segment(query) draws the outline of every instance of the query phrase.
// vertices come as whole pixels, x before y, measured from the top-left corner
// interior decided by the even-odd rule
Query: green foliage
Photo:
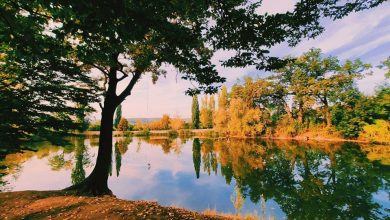
[[[192,128],[195,129],[199,129],[200,127],[200,115],[199,104],[197,95],[194,95],[192,101],[192,121],[191,119],[192,124]]]
[[[373,124],[369,125],[365,125],[362,130],[363,130],[359,137],[360,138],[371,141],[372,142],[380,142],[389,143],[390,141],[390,123],[389,121],[381,120],[376,120]]]
[[[365,125],[373,123],[375,119],[390,120],[390,98],[389,87],[385,84],[371,97],[365,96],[357,90],[355,81],[363,77],[365,72],[372,66],[359,60],[341,62],[335,57],[324,57],[320,49],[312,49],[290,62],[285,67],[278,69],[275,75],[264,79],[253,79],[246,76],[243,81],[233,85],[230,97],[229,108],[225,110],[227,98],[221,99],[223,104],[215,115],[216,130],[222,134],[237,136],[254,136],[261,135],[274,136],[272,135],[294,137],[302,134],[302,137],[340,137],[340,133],[347,138],[357,138]],[[219,125],[226,120],[227,126]]]
[[[234,136],[248,136],[267,135],[288,136],[292,137],[302,135],[314,137],[318,136],[325,137],[340,137],[340,133],[347,138],[357,138],[365,125],[373,123],[375,119],[389,120],[390,110],[390,97],[389,88],[386,84],[379,88],[375,96],[371,97],[365,96],[358,91],[355,81],[362,78],[371,65],[365,64],[359,60],[341,62],[335,57],[324,57],[320,49],[312,49],[289,62],[282,68],[277,70],[275,75],[264,79],[253,79],[245,76],[244,80],[233,85],[230,97],[229,109],[224,110],[226,98],[220,98],[224,104],[215,115],[216,131]],[[219,125],[221,120],[227,120],[228,124],[224,128]]]
[[[71,45],[49,35],[43,33],[47,23],[46,19],[22,9],[25,3],[19,2],[12,6],[10,2],[1,1],[0,6],[0,57],[0,100],[2,104],[0,108],[0,141],[3,145],[12,144],[16,145],[20,139],[30,138],[32,134],[43,136],[48,135],[60,135],[70,130],[85,129],[83,114],[91,112],[92,108],[88,107],[88,103],[97,101],[95,81],[87,75],[87,71],[69,60],[73,60],[73,54],[68,53]],[[40,4],[28,4],[28,8],[37,6]]]
[[[380,119],[389,120],[390,122],[390,87],[385,85],[376,92],[376,96],[372,99],[374,99],[372,104],[375,104],[371,107],[375,108],[376,114],[376,118]]]
[[[384,68],[386,70],[385,75],[386,78],[390,78],[390,55],[386,60],[382,61],[382,65],[381,63],[380,68]]]
[[[168,133],[168,137],[171,138],[177,138],[179,134],[176,130],[169,130]]]
[[[200,172],[201,158],[201,146],[199,138],[194,138],[193,142],[193,146],[192,150],[193,154],[193,159],[194,167],[196,175],[196,178],[199,179]]]
[[[96,121],[96,122],[90,124],[87,130],[90,131],[100,131],[100,127],[101,127],[100,121]]]
[[[83,181],[85,178],[86,173],[84,168],[91,163],[87,149],[85,145],[84,144],[84,139],[82,138],[80,139],[75,139],[75,143],[74,141],[75,147],[74,151],[75,157],[75,164],[72,170],[71,176],[72,182],[72,184],[77,184]]]
[[[121,119],[122,119],[122,105],[119,105],[116,109],[116,115],[114,121],[114,127],[117,128],[119,124]]]
[[[389,98],[388,94],[388,89],[382,89],[373,97],[367,97],[362,94],[356,90],[351,90],[348,95],[344,97],[344,102],[338,104],[333,107],[332,112],[332,122],[336,127],[345,137],[350,138],[354,138],[358,137],[364,126],[368,124],[372,124],[376,119],[380,119],[389,120],[389,106],[387,100]]]
[[[208,97],[207,95],[202,98],[202,104],[200,110],[200,122],[201,128],[212,128],[213,126],[213,118],[215,114],[215,102],[214,97],[213,95],[209,96]]]
[[[329,128],[331,125],[331,120],[330,107],[336,103],[341,102],[343,97],[347,95],[349,91],[355,88],[354,80],[360,77],[371,66],[358,60],[352,61],[347,60],[343,64],[335,57],[324,57],[320,49],[313,48],[287,64],[286,66],[278,70],[276,75],[269,78],[274,85],[269,94],[275,98],[280,99],[277,103],[282,103],[286,112],[292,111],[287,107],[287,100],[292,99],[293,112],[298,123],[303,124],[308,113],[312,109],[314,105],[318,105],[324,116],[324,122]],[[280,94],[277,96],[274,94]]]
[[[149,129],[145,129],[143,130],[138,131],[140,132],[135,133],[135,136],[149,137],[150,135],[150,130]]]

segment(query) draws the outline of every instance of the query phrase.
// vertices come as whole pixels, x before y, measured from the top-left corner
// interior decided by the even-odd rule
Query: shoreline
[[[243,136],[234,136],[218,135],[218,133],[211,129],[190,129],[186,130],[150,130],[146,135],[144,131],[113,131],[113,137],[123,136],[127,136],[148,137],[146,136],[155,137],[169,137],[172,133],[175,136],[181,137],[181,135],[186,137],[207,138],[222,138],[245,139],[252,139],[285,140],[305,142],[315,141],[338,142],[346,142],[367,144],[382,145],[390,145],[390,142],[373,141],[353,139],[348,139],[336,137],[334,138],[314,137],[297,136],[293,137],[279,136],[255,136],[251,137]],[[97,136],[101,135],[99,131],[87,131],[82,133],[72,133],[75,135],[80,135],[88,137],[93,136]]]

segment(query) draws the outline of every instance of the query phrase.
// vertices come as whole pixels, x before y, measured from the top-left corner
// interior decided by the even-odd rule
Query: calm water
[[[382,163],[371,159],[375,156],[375,148],[363,151],[358,145],[347,143],[341,144],[325,143],[306,145],[290,142],[274,142],[234,140],[184,139],[144,139],[120,137],[115,139],[111,176],[109,180],[109,187],[118,198],[137,200],[155,200],[164,205],[173,205],[199,211],[211,209],[226,213],[255,214],[266,218],[275,217],[279,219],[311,219],[318,218],[337,219],[353,219],[360,218],[371,219],[388,217],[390,212],[390,195],[389,190],[390,168]],[[84,179],[92,170],[97,154],[97,138],[69,138],[70,144],[63,146],[54,146],[48,143],[34,144],[38,151],[13,154],[9,154],[1,162],[0,191],[37,190],[50,190],[61,189]],[[380,157],[386,160],[390,159],[379,150]]]

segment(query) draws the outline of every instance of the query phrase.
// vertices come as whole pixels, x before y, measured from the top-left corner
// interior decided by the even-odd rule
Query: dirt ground
[[[179,208],[171,207],[163,207],[156,202],[142,201],[131,201],[123,200],[108,196],[100,197],[90,197],[73,195],[68,192],[60,191],[23,191],[19,192],[8,192],[0,193],[0,219],[91,219],[107,219],[111,220],[122,219],[209,219],[228,219],[225,217],[214,215],[207,215]]]

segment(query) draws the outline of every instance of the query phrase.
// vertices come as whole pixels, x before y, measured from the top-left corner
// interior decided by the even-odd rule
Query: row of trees
[[[208,102],[207,95],[203,100],[200,115],[202,128],[208,128],[213,127],[217,132],[235,136],[249,136],[264,135],[295,136],[305,132],[322,132],[321,135],[335,135],[339,133],[348,138],[357,138],[362,131],[369,129],[365,125],[378,123],[378,132],[386,132],[390,125],[389,121],[390,109],[390,89],[386,83],[379,88],[374,96],[366,96],[359,91],[356,84],[356,80],[361,79],[367,74],[371,73],[371,65],[366,64],[359,60],[341,62],[335,57],[330,56],[325,57],[319,49],[312,49],[298,58],[294,58],[284,67],[275,71],[275,74],[267,78],[254,79],[250,77],[245,77],[243,82],[239,82],[234,85],[229,95],[225,86],[218,95],[218,108],[215,112],[214,105],[209,103],[215,102],[212,95]],[[386,67],[388,72],[390,58],[383,62],[381,67]],[[372,125],[369,130],[373,130]]]
[[[209,128],[213,128],[214,124],[215,112],[215,102],[214,95],[206,95],[201,99],[201,103],[202,103],[200,108],[199,110],[198,97],[197,95],[193,96],[192,107],[192,128],[194,129],[205,128],[203,129]]]
[[[175,117],[169,117],[169,115],[165,114],[162,117],[162,118],[148,122],[142,122],[142,120],[141,119],[137,119],[134,124],[130,123],[126,118],[122,117],[119,118],[118,123],[116,127],[114,127],[116,131],[131,131],[135,130],[139,131],[152,130],[175,130],[188,129],[191,127],[190,124],[183,119],[177,116]],[[93,123],[89,126],[88,130],[93,131],[98,131],[100,128],[100,121]]]
[[[165,114],[164,114],[161,119],[152,121],[150,122],[144,123],[140,120],[137,120],[134,126],[135,131],[136,130],[174,130],[187,129],[190,127],[189,123],[177,116],[175,117],[169,117],[169,115]]]

